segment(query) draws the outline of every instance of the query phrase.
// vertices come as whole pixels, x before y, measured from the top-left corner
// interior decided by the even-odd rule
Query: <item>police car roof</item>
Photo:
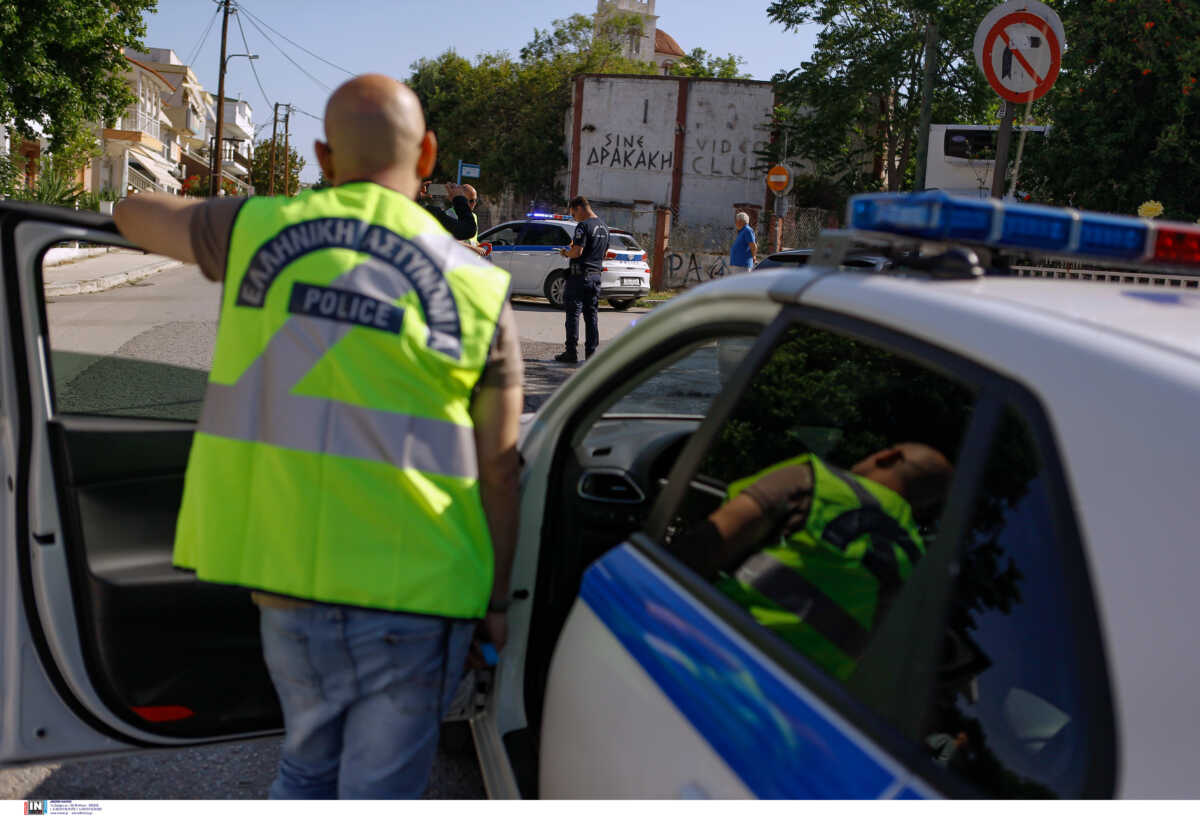
[[[1186,287],[1187,279],[1159,276],[1160,280],[1180,280],[1179,286],[1029,278],[985,278],[939,285],[968,297],[1001,300],[1041,313],[1049,314],[1174,350],[1200,359],[1200,289]]]
[[[962,306],[967,313],[994,304],[1025,311],[1026,319],[1040,322],[1063,320],[1181,354],[1200,363],[1200,288],[1187,288],[1188,278],[1178,278],[1180,286],[1041,278],[989,277],[952,281],[932,281],[843,270],[830,275],[866,292],[874,290],[896,306],[902,301],[924,303],[950,309]],[[785,270],[784,275],[810,276],[813,267]],[[1170,276],[1161,276],[1157,279],[1170,280]]]

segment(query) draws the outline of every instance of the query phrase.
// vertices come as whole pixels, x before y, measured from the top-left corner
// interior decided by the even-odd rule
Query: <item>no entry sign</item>
[[[1055,11],[1035,0],[1015,0],[991,10],[977,30],[975,40],[975,56],[990,85],[1005,100],[1015,103],[1030,102],[1043,96],[1053,85],[1058,76],[1065,40],[1062,24]]]
[[[791,171],[783,165],[775,165],[769,169],[766,179],[766,184],[771,191],[777,194],[783,194],[789,191],[793,180]]]

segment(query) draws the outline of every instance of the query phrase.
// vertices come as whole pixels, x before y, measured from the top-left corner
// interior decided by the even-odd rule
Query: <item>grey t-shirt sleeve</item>
[[[523,366],[518,331],[510,303],[506,301],[503,306],[486,363],[478,384],[479,388],[502,388],[520,386],[523,380]]]
[[[211,281],[224,281],[232,229],[238,213],[247,199],[243,197],[222,197],[208,200],[195,207],[190,220],[189,229],[191,245],[201,271]]]

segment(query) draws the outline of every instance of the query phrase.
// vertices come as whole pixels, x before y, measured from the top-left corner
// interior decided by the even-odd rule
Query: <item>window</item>
[[[1007,411],[995,436],[961,556],[938,677],[934,708],[925,742],[933,760],[976,785],[988,797],[1079,797],[1084,791],[1091,753],[1108,750],[1091,715],[1087,686],[1100,687],[1103,679],[1081,668],[1080,659],[1096,642],[1089,603],[1072,590],[1081,581],[1082,561],[1068,552],[1050,487],[1053,479],[1026,423],[1012,410]]]
[[[46,302],[54,405],[57,413],[184,420],[198,420],[212,358],[221,289],[202,278],[193,267],[180,266],[162,257],[114,247],[71,243],[51,247],[44,256],[42,273],[49,295]],[[98,292],[72,295],[71,281],[94,281],[125,274],[131,283]]]
[[[517,238],[519,234],[520,225],[509,225],[499,227],[480,236],[480,240],[490,243],[497,246],[516,246]]]
[[[566,246],[571,244],[571,238],[561,226],[541,223],[531,223],[526,225],[520,240],[522,245],[529,246]]]
[[[721,389],[753,345],[755,338],[747,336],[730,336],[707,341],[697,347],[693,347],[677,360],[658,370],[649,378],[627,393],[608,409],[607,415],[643,414],[704,416]]]
[[[670,515],[663,542],[667,549],[805,659],[810,666],[841,682],[852,697],[900,727],[911,714],[912,699],[895,700],[880,691],[879,677],[894,685],[908,656],[884,648],[896,627],[909,636],[909,597],[922,592],[907,583],[937,542],[941,513],[975,401],[973,390],[937,371],[872,344],[820,329],[800,326],[789,330],[751,381],[707,448],[679,506]]]
[[[610,230],[610,249],[616,250],[643,251],[634,238],[628,234],[612,232]]]

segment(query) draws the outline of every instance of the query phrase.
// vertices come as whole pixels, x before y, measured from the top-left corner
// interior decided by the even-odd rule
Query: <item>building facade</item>
[[[628,59],[654,63],[662,74],[667,74],[671,66],[686,54],[672,36],[657,27],[658,17],[655,13],[655,0],[598,0],[595,18],[598,33],[613,39],[621,45],[623,56]],[[614,29],[610,23],[618,15],[638,18],[641,26],[628,29]]]
[[[615,226],[649,233],[655,207],[671,207],[676,224],[698,230],[729,227],[735,207],[758,209],[766,201],[765,174],[758,154],[769,143],[775,92],[769,82],[678,77],[592,74],[576,77],[572,105],[568,113],[566,140],[569,164],[564,186],[572,195],[583,194],[603,207]]]

